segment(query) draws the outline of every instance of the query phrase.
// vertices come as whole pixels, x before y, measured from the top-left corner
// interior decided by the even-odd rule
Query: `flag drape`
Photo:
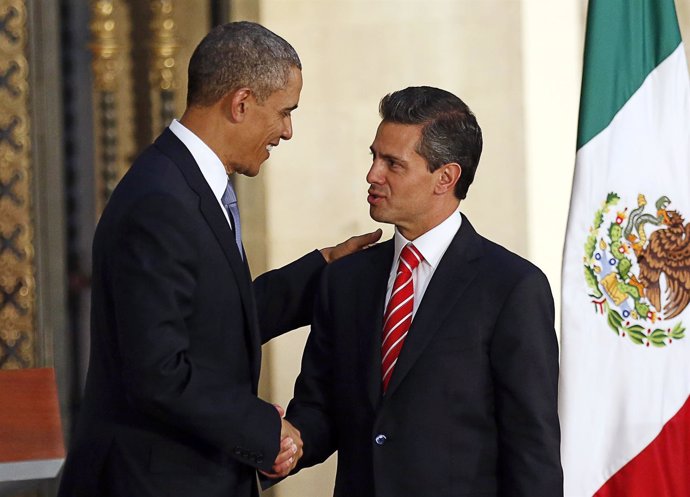
[[[690,87],[688,69],[673,0],[589,0],[575,171],[563,262],[560,408],[565,497],[673,497],[690,495],[690,340],[686,329],[690,323],[690,159]]]

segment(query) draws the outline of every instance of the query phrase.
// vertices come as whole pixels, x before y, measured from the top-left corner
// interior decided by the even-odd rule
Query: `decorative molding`
[[[173,15],[174,5],[173,0],[151,0],[150,5],[153,14],[151,24],[152,37],[151,48],[153,62],[151,73],[152,96],[154,100],[153,108],[158,110],[159,123],[153,118],[154,134],[156,134],[167,125],[176,115],[174,103],[177,86],[177,64],[176,55],[180,46],[176,36],[176,27]]]
[[[26,53],[28,35],[26,5],[23,0],[0,0],[0,369],[31,368],[36,364],[37,344],[35,310],[36,304],[34,242],[31,189],[32,180],[29,105],[28,63]]]
[[[99,125],[99,154],[97,181],[99,194],[97,203],[101,208],[109,197],[119,180],[118,151],[118,125],[116,99],[116,92],[118,88],[118,80],[121,70],[121,62],[120,58],[121,46],[118,42],[116,27],[115,10],[116,4],[115,0],[91,0],[92,19],[90,25],[92,41],[89,45],[93,55],[92,64],[97,103],[96,108],[97,115],[96,120]]]
[[[117,40],[115,15],[115,0],[93,0],[91,5],[92,15],[90,26],[92,37],[92,41],[89,45],[93,55],[92,65],[93,69],[95,86],[97,91],[106,91],[111,92],[117,90],[118,77],[121,66],[119,58],[121,47]]]

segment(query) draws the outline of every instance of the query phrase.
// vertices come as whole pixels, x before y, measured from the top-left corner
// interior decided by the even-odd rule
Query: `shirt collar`
[[[412,242],[414,245],[424,257],[424,261],[435,270],[461,225],[462,217],[458,211],[454,211],[448,218],[438,225],[425,233]],[[396,228],[394,236],[394,265],[398,260],[403,247],[409,242]]]
[[[174,118],[169,127],[169,128],[186,147],[194,158],[201,172],[216,198],[220,201],[228,183],[228,175],[220,159],[211,148],[190,130]]]

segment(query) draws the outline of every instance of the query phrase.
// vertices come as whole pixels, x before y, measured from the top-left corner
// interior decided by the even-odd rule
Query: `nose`
[[[376,160],[373,160],[370,168],[366,176],[366,181],[370,184],[383,184],[383,173],[382,175],[383,168],[378,164]]]
[[[293,130],[292,125],[291,118],[290,116],[286,116],[281,137],[284,140],[290,140],[293,134]]]

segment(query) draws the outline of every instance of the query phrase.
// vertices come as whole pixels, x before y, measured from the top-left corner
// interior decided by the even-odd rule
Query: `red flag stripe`
[[[682,407],[665,425],[660,433],[650,444],[616,473],[595,493],[594,497],[690,497],[690,396]]]

